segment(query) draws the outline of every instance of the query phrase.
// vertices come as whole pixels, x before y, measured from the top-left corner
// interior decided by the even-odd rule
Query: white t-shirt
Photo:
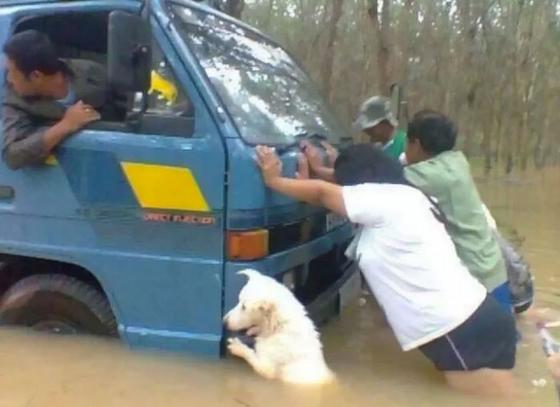
[[[358,262],[367,282],[384,311],[401,347],[406,351],[419,347],[450,332],[468,319],[485,299],[487,293],[484,287],[471,275],[458,258],[454,246],[443,225],[433,214],[429,200],[418,190],[409,186],[390,184],[364,184],[359,186],[343,187],[343,194],[345,207],[351,221],[362,226],[350,253]]]

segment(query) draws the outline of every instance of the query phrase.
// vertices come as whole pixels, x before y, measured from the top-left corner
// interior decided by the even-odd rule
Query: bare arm
[[[274,190],[297,200],[306,202],[317,206],[321,206],[346,217],[346,212],[342,192],[342,187],[335,184],[320,180],[303,180],[281,177],[277,177],[267,182],[267,186]]]
[[[334,170],[335,169],[324,166],[318,166],[313,169],[313,174],[318,178],[325,181],[330,182],[335,182]]]
[[[43,138],[43,145],[45,150],[50,154],[54,148],[58,145],[71,134],[75,131],[62,120],[57,123],[45,131]]]
[[[280,193],[288,196],[297,200],[324,207],[341,215],[346,216],[346,211],[343,197],[342,188],[338,185],[320,180],[315,180],[295,179],[282,177],[281,172],[282,167],[281,162],[273,149],[268,147],[259,146],[257,149],[258,162],[262,172],[265,183],[268,187]]]
[[[323,158],[317,147],[308,142],[303,141],[301,147],[307,159],[310,167],[314,176],[325,181],[331,182],[335,182],[334,171],[334,163],[338,153],[334,147],[324,141],[322,144],[327,154],[328,161],[328,165],[324,164]]]

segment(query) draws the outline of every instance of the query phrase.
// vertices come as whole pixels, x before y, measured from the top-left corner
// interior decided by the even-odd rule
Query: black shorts
[[[515,359],[517,336],[513,314],[505,311],[492,296],[488,296],[471,317],[456,329],[441,337],[420,347],[425,356],[429,358],[439,371],[470,371],[485,368],[508,370],[513,368],[515,364]]]

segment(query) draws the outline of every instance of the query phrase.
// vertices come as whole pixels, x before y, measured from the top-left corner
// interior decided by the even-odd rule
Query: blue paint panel
[[[57,156],[59,162],[77,199],[83,207],[137,207],[138,203],[133,191],[125,175],[119,162],[113,153],[104,151],[83,150],[78,152],[63,147]]]
[[[136,0],[94,0],[75,2],[69,1],[37,0],[7,0],[3,3],[0,3],[0,16],[4,15],[18,18],[22,16],[33,15],[39,15],[50,14],[54,12],[76,12],[101,11],[114,9],[135,10],[139,10],[141,3]]]
[[[254,147],[246,145],[241,139],[228,139],[227,143],[231,158],[235,161],[236,165],[231,168],[230,177],[230,185],[235,189],[244,192],[231,197],[231,209],[240,210],[261,209],[264,207],[277,207],[287,205],[292,206],[298,202],[286,196],[271,191],[265,187],[260,172],[257,167]],[[286,153],[280,157],[283,163],[283,175],[290,177],[294,177],[297,170],[297,158],[298,150],[294,150]]]
[[[177,348],[177,338],[185,337],[185,342],[180,345],[181,349],[193,351],[201,347],[206,349],[215,348],[217,339],[222,337],[222,308],[223,268],[221,259],[216,261],[204,260],[193,256],[167,255],[160,253],[151,254],[134,251],[134,236],[130,236],[131,244],[128,250],[100,247],[94,247],[95,235],[92,229],[85,228],[82,221],[63,221],[59,219],[45,219],[41,223],[42,229],[37,229],[37,219],[0,213],[0,221],[6,230],[17,231],[8,241],[4,235],[0,240],[0,247],[4,253],[49,259],[77,264],[93,271],[107,294],[122,330],[130,334],[137,345],[143,344],[150,347]],[[149,337],[142,340],[140,330],[151,331]],[[212,342],[206,345],[199,344],[204,337]]]
[[[195,334],[185,334],[178,332],[130,327],[126,328],[120,325],[119,332],[122,339],[123,337],[132,348],[140,348],[163,349],[174,351],[180,351],[194,353],[211,357],[218,358],[221,354],[221,335]]]
[[[4,47],[3,46],[11,31],[11,20],[9,16],[0,16],[0,46]],[[6,75],[4,70],[5,64],[5,55],[2,53],[0,53],[0,84],[3,86],[0,86],[0,100],[2,100],[4,96],[5,89],[3,85],[4,83],[5,75]],[[0,118],[1,116],[1,109],[0,110]]]
[[[117,218],[113,217],[105,220],[99,219],[91,223],[96,235],[97,246],[102,250],[123,250],[138,253],[138,255],[154,255],[174,257],[179,256],[192,256],[200,261],[223,261],[222,244],[223,224],[219,213],[213,213],[216,219],[216,225],[192,225],[181,223],[165,223],[141,221],[142,217],[128,218]]]

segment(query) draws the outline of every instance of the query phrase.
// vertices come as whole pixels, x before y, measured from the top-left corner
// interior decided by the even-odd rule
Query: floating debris
[[[556,328],[560,328],[560,321],[555,321],[553,322],[549,322],[544,325],[546,329]]]
[[[532,381],[533,386],[541,388],[545,387],[547,384],[548,383],[546,379],[542,378],[541,379],[537,379],[533,380]]]
[[[540,322],[537,325],[543,348],[544,351],[547,357],[549,357],[555,354],[560,353],[560,344],[550,333],[547,328],[548,328],[547,324]]]

